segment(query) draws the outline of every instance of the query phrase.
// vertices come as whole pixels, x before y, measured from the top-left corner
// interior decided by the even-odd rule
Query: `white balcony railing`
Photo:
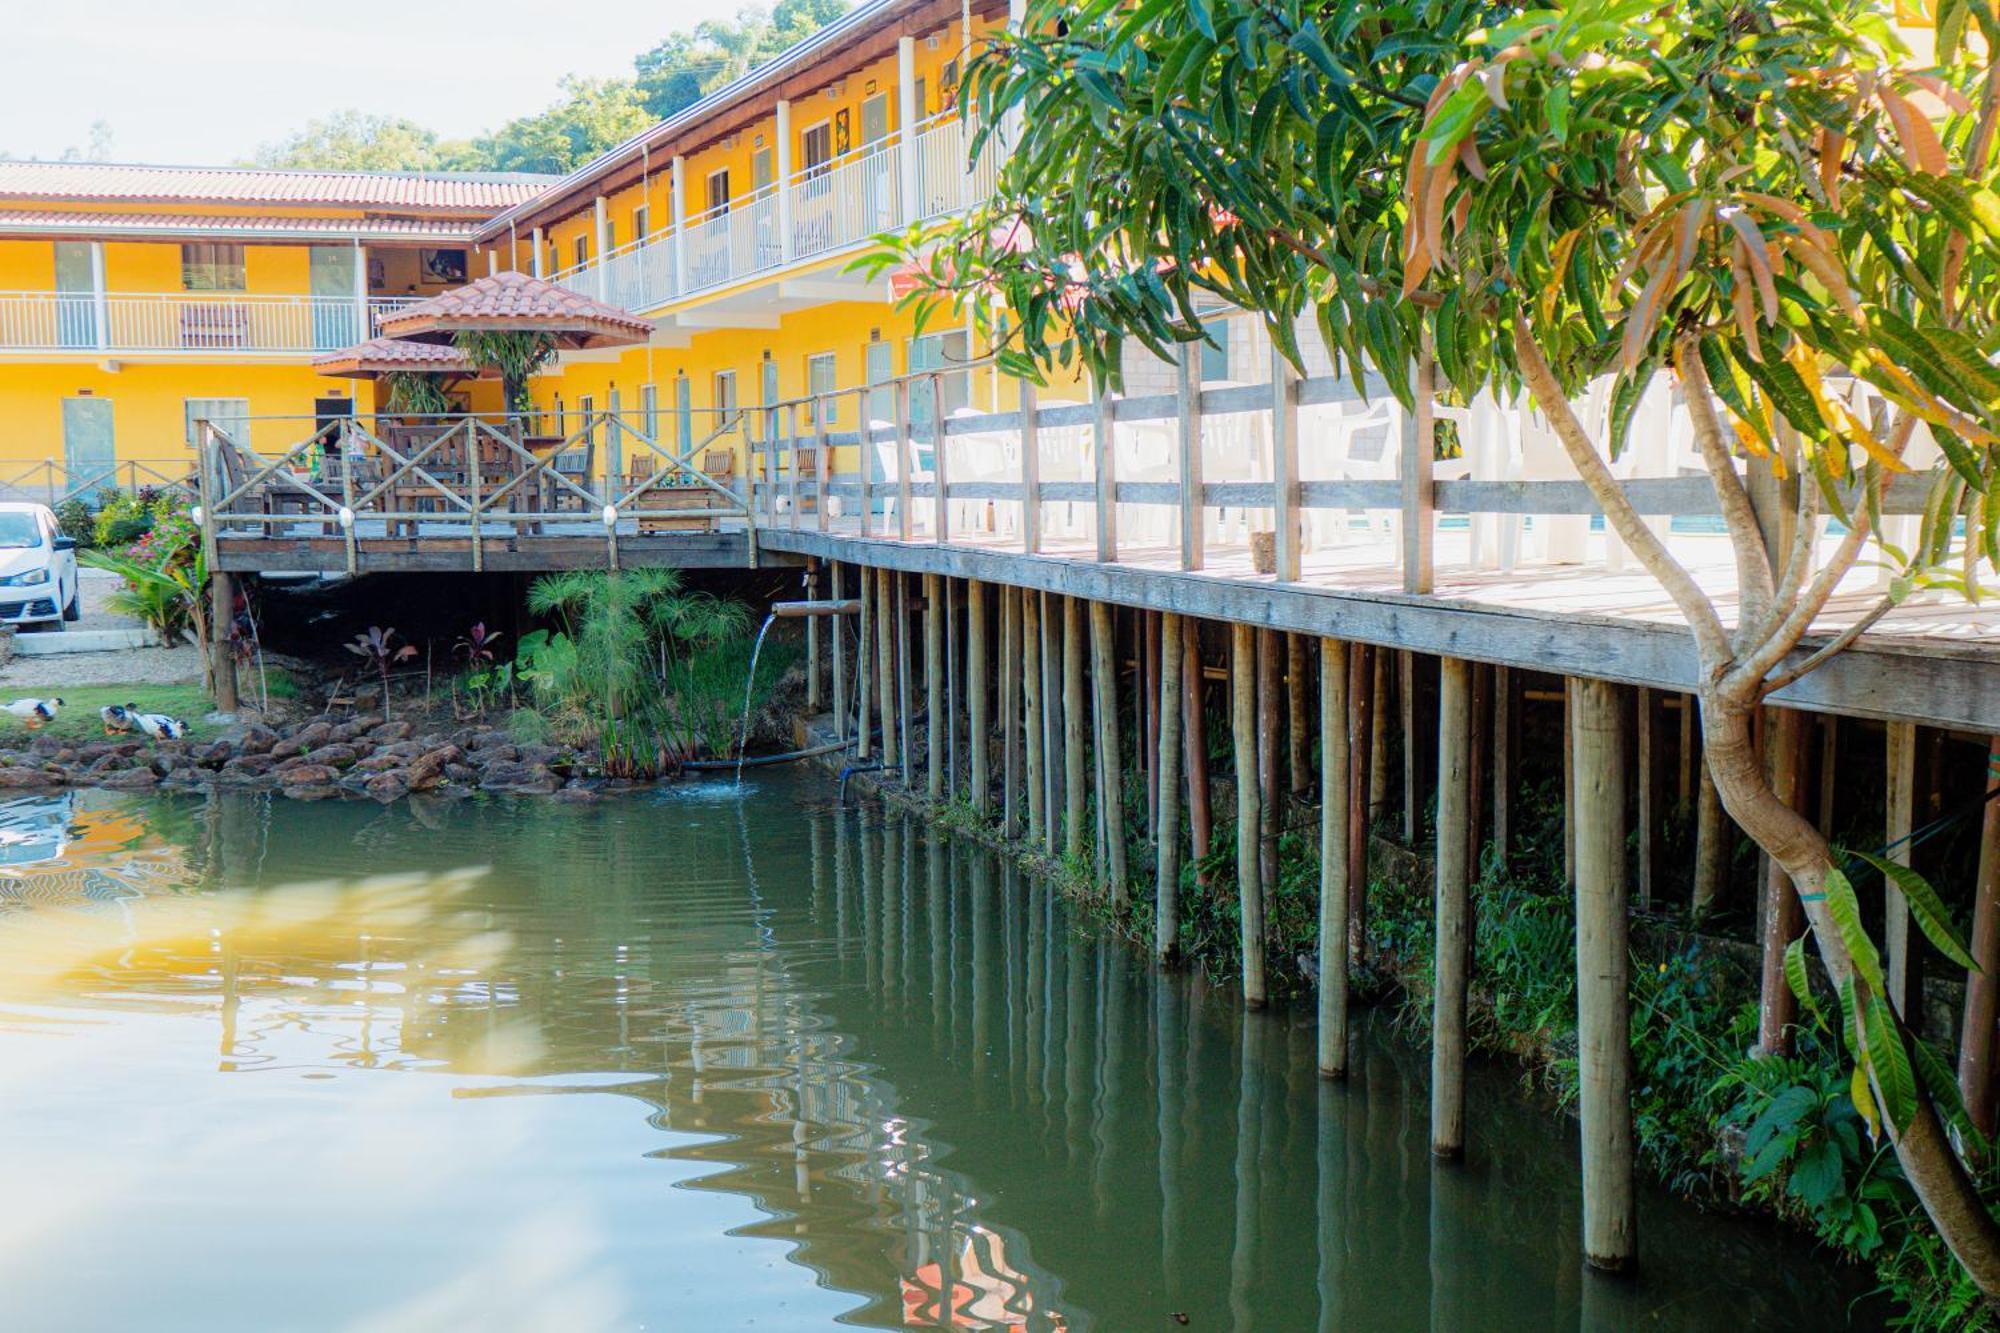
[[[164,294],[0,292],[0,351],[61,351],[139,353],[310,353],[339,349],[377,334],[382,317],[415,301],[415,297],[368,298],[365,308],[353,298],[232,294]]]
[[[913,141],[893,136],[738,200],[623,247],[600,260],[558,272],[551,280],[569,289],[636,312],[656,308],[673,300],[853,247],[884,231],[967,208],[991,195],[996,183],[998,154],[990,145],[975,162],[967,159],[972,130],[951,110],[919,126]]]

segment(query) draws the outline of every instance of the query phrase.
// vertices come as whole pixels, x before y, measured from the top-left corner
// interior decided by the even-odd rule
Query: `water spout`
[[[747,746],[747,737],[754,687],[755,674],[762,646],[768,631],[778,618],[775,614],[769,614],[763,623],[756,638],[746,680],[744,706],[739,727],[739,751],[735,774],[735,785],[740,789]]]

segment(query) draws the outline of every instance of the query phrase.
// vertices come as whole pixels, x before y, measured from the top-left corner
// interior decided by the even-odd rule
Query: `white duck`
[[[128,713],[132,721],[144,735],[155,740],[172,740],[184,738],[188,730],[182,721],[163,714],[132,712],[128,704]]]
[[[4,711],[24,722],[29,729],[37,729],[55,718],[64,701],[60,698],[21,698],[4,705]]]
[[[131,705],[122,705],[110,704],[99,709],[105,735],[125,734],[131,732],[134,726],[135,708]]]

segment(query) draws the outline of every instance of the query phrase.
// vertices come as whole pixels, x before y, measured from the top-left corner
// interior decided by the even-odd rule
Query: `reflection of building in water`
[[[959,1249],[951,1258],[956,1268],[948,1274],[944,1263],[935,1261],[919,1265],[914,1277],[902,1280],[903,1322],[909,1328],[993,1330],[997,1333],[1026,1333],[1037,1309],[1031,1284],[1007,1268],[1003,1236],[975,1225],[964,1228]],[[1068,1328],[1061,1315],[1051,1312],[1042,1326],[1056,1331]],[[951,1295],[947,1304],[944,1293],[949,1282]]]
[[[143,807],[128,800],[106,799],[106,793],[67,793],[26,797],[0,802],[0,907],[11,901],[52,904],[118,901],[179,886],[187,881],[188,861],[178,848],[150,831]]]

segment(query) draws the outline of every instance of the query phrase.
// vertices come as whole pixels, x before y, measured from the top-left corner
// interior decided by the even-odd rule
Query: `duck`
[[[4,711],[24,722],[29,729],[36,729],[53,720],[64,703],[62,698],[21,698],[4,705]]]
[[[149,738],[156,740],[176,740],[186,737],[187,731],[185,723],[168,715],[136,712],[133,705],[127,704],[126,710],[134,725]]]
[[[133,705],[122,705],[112,704],[104,706],[99,710],[104,732],[106,736],[130,733],[133,729],[135,712]]]

